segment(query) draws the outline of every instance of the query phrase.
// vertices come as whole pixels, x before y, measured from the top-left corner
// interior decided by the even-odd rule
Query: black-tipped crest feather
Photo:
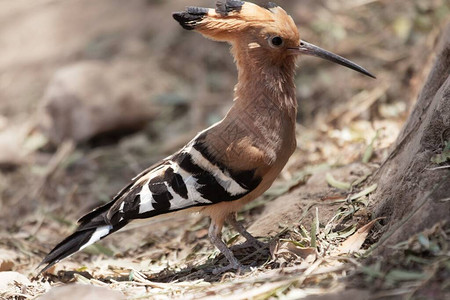
[[[197,22],[202,20],[206,15],[208,13],[208,9],[207,8],[199,7],[195,7],[191,6],[186,8],[186,11],[180,12],[176,12],[172,14],[173,18],[185,29],[189,30],[193,30],[194,29]]]
[[[279,6],[275,3],[273,2],[269,2],[264,6],[263,7],[265,8],[270,10],[270,9],[278,7]]]
[[[229,13],[234,11],[239,12],[242,8],[242,7],[245,3],[245,2],[237,0],[228,0],[225,2],[221,1],[217,1],[216,4],[216,13],[220,14],[222,16],[227,16],[228,14]]]

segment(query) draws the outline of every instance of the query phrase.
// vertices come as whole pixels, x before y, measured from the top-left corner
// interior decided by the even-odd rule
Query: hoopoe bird
[[[46,264],[41,273],[61,260],[119,230],[134,220],[149,218],[181,211],[188,212],[199,212],[211,218],[208,236],[211,241],[229,261],[229,265],[222,268],[218,271],[233,269],[239,270],[243,267],[221,238],[222,227],[226,221],[253,246],[260,243],[236,221],[235,214],[244,205],[255,199],[268,189],[281,171],[296,148],[295,130],[297,107],[294,79],[296,59],[299,55],[309,55],[319,57],[342,65],[374,78],[372,74],[355,63],[300,39],[298,30],[292,18],[280,7],[270,2],[265,8],[249,2],[229,0],[217,2],[215,9],[188,6],[185,11],[173,13],[173,17],[185,29],[194,30],[211,39],[230,43],[238,71],[238,81],[234,91],[234,103],[223,120],[200,132],[182,149],[140,173],[108,203],[101,206],[79,219],[79,225],[75,232],[59,243],[43,260],[40,265]]]

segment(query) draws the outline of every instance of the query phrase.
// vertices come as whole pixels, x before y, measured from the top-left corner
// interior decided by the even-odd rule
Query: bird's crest
[[[242,37],[243,34],[256,30],[261,34],[270,33],[277,33],[283,35],[288,38],[298,39],[298,32],[295,24],[291,17],[280,7],[273,3],[269,3],[264,7],[248,2],[233,0],[217,1],[215,9],[199,7],[187,7],[185,11],[173,13],[173,16],[180,24],[184,28],[190,30],[195,30],[210,38],[216,40],[232,42],[237,39]]]

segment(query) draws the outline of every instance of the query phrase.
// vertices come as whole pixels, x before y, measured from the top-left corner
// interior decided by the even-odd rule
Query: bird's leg
[[[215,245],[219,250],[226,258],[230,264],[227,266],[214,269],[213,272],[215,274],[219,274],[232,269],[235,269],[239,271],[245,268],[241,264],[236,258],[230,249],[225,244],[221,237],[221,231],[222,227],[217,224],[212,219],[209,229],[208,234],[209,238],[213,245]]]
[[[229,224],[242,236],[247,240],[242,244],[233,247],[234,249],[239,248],[248,248],[246,247],[251,246],[256,249],[263,248],[267,247],[267,244],[258,240],[249,233],[236,219],[236,214],[232,213],[227,217],[226,222]]]

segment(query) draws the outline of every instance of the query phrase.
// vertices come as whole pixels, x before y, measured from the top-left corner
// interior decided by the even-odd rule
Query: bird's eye
[[[276,36],[269,38],[269,45],[272,47],[277,48],[283,45],[283,39],[279,36]]]

